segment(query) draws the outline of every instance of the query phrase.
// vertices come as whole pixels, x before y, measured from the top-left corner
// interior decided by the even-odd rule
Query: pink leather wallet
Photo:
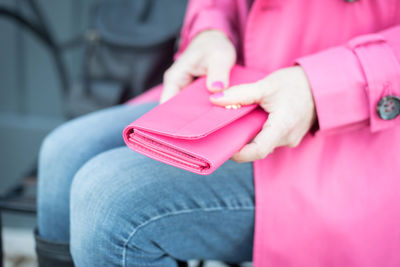
[[[178,94],[166,102],[156,107],[126,127],[123,132],[123,138],[128,147],[135,151],[154,159],[198,174],[207,175],[214,171],[225,162],[236,152],[253,138],[261,129],[268,116],[269,115],[255,104],[242,107],[238,109],[229,109],[211,104],[209,98],[211,94],[206,88],[205,78],[199,78]],[[230,85],[253,82],[265,76],[266,74],[236,66],[231,71]]]

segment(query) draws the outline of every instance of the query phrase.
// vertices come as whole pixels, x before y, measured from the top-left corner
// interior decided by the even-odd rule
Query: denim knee
[[[137,191],[140,186],[138,176],[140,174],[133,172],[127,174],[124,170],[123,155],[118,152],[125,149],[121,148],[105,152],[88,161],[75,175],[71,189],[71,205],[70,209],[71,217],[71,250],[76,266],[125,266],[122,264],[124,249],[124,244],[132,227],[132,221],[135,221],[136,211],[143,208],[143,200],[132,201],[141,198]],[[136,162],[130,163],[138,166],[138,173],[140,163]],[[132,150],[128,153],[134,153]]]
[[[60,154],[62,148],[59,144],[60,140],[62,140],[64,135],[66,135],[65,127],[61,126],[59,126],[46,135],[41,144],[39,152],[39,164],[40,164],[45,166],[50,162],[48,161],[57,160],[57,158]],[[40,165],[39,166],[40,169]]]
[[[74,165],[74,162],[79,161],[80,155],[82,152],[82,145],[87,143],[86,135],[84,134],[85,130],[84,124],[77,120],[62,124],[50,132],[44,139],[41,145],[39,155],[39,170],[44,170],[48,173],[51,169],[56,168],[55,164],[65,166]],[[72,169],[64,167],[66,170],[73,171],[77,171]]]

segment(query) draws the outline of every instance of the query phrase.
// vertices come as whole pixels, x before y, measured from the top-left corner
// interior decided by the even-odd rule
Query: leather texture
[[[238,109],[229,109],[211,104],[209,98],[211,94],[207,89],[205,78],[199,78],[176,96],[155,108],[138,119],[125,128],[123,135],[125,142],[131,149],[156,160],[199,174],[206,175],[212,173],[259,132],[269,115],[256,105],[244,106]],[[235,66],[231,72],[231,85],[253,82],[263,77],[264,73]]]

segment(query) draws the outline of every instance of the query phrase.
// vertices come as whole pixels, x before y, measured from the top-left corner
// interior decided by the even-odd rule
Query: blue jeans
[[[175,259],[185,260],[194,259],[212,259],[231,262],[251,261],[252,255],[255,205],[252,164],[228,161],[210,176],[201,176],[150,159],[131,150],[124,145],[121,133],[125,126],[155,106],[155,103],[136,106],[119,106],[93,113],[71,121],[57,128],[43,141],[39,161],[38,220],[39,236],[50,241],[70,243],[71,252],[76,266],[80,267],[101,266],[156,266],[163,267],[176,266]]]

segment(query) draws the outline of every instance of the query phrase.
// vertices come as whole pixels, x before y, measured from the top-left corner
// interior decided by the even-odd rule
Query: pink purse
[[[170,100],[156,107],[126,127],[123,132],[123,138],[129,148],[149,157],[176,167],[181,168],[198,174],[209,175],[225,162],[236,152],[253,138],[261,129],[268,116],[268,114],[255,104],[242,107],[238,109],[228,109],[214,105],[208,100],[211,94],[206,87],[205,78],[199,78]],[[254,82],[266,75],[262,73],[236,66],[231,70],[231,85]]]

